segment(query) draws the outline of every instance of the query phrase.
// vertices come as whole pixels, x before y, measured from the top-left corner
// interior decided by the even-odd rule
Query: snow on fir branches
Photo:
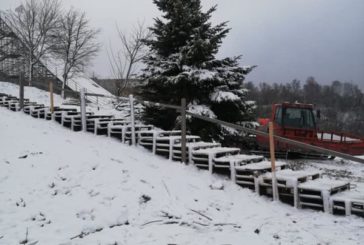
[[[143,97],[148,100],[179,105],[181,98],[186,98],[189,109],[206,116],[213,117],[235,123],[252,120],[254,104],[244,102],[247,91],[242,87],[245,76],[256,66],[247,66],[241,67],[239,64],[240,56],[229,58],[219,59],[215,57],[218,52],[223,40],[230,30],[225,22],[215,25],[211,23],[210,18],[218,6],[214,6],[203,13],[200,0],[154,0],[155,4],[163,14],[161,18],[156,18],[154,25],[150,29],[153,34],[151,39],[145,40],[146,45],[150,48],[151,52],[144,60],[145,66],[142,77],[148,82],[143,91]],[[177,112],[156,108],[147,108],[144,115],[144,120],[166,129],[178,127],[178,116]],[[226,130],[213,126],[206,127],[192,118],[188,125],[192,133],[202,133],[204,138],[215,138],[223,135]]]

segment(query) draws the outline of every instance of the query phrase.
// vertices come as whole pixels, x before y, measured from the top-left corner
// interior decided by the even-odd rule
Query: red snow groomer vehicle
[[[274,127],[274,134],[286,138],[339,152],[354,155],[364,155],[364,139],[353,136],[348,134],[332,132],[323,132],[318,130],[312,104],[292,103],[284,103],[280,104],[274,104],[272,107],[271,119],[259,119],[260,126],[259,128],[261,131],[268,132],[268,122],[272,120]],[[316,153],[305,150],[299,149],[286,143],[276,141],[275,146],[278,153],[285,154],[291,154],[304,157],[315,156],[319,157],[323,156]],[[269,149],[269,141],[267,137],[257,135],[256,137],[259,148],[265,150]],[[316,117],[320,117],[319,112],[318,112]]]

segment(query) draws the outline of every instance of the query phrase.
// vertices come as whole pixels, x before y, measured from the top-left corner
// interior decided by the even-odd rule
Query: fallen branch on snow
[[[163,222],[163,220],[152,220],[154,221],[150,221],[143,224],[140,226],[143,226],[154,223]]]
[[[175,216],[167,212],[163,211],[160,212],[163,214],[162,217],[165,217],[169,219],[181,219],[181,217]]]
[[[232,226],[236,228],[241,228],[241,226],[237,224],[233,223],[217,223],[213,225],[216,226]]]
[[[168,188],[163,179],[162,182],[169,196],[171,196]]]
[[[127,221],[123,223],[118,223],[110,225],[109,228],[112,229],[112,228],[126,225],[129,225],[129,221]]]
[[[212,221],[212,219],[206,215],[205,215],[198,211],[191,209],[190,208],[191,211],[196,213],[205,218],[211,221]]]
[[[24,156],[19,156],[18,159],[25,159],[29,156],[27,155],[22,155]]]
[[[82,238],[91,234],[98,233],[96,232],[100,232],[104,229],[102,228],[96,228],[95,230],[89,231],[83,231],[79,234],[72,237],[69,239],[72,240],[78,238]]]
[[[207,226],[205,227],[209,226],[209,224],[205,224],[195,221],[192,222],[195,224],[197,224],[203,226]]]
[[[228,226],[232,226],[235,228],[241,228],[241,226],[237,224],[233,223],[214,223],[216,224],[210,223],[204,223],[197,221],[188,222],[183,220],[182,219],[182,218],[169,213],[165,211],[161,211],[162,215],[161,216],[168,219],[169,220],[158,219],[160,220],[153,220],[145,223],[140,226],[144,226],[155,223],[159,223],[160,225],[164,225],[177,224],[180,226],[184,226],[191,227],[195,229],[197,229],[202,228],[199,226],[207,227]],[[200,215],[201,216],[210,221],[214,220],[213,219],[202,213],[196,210],[192,209],[189,209],[193,212]]]
[[[19,244],[24,244],[28,243],[28,226],[26,230],[26,235],[24,240],[20,241]]]

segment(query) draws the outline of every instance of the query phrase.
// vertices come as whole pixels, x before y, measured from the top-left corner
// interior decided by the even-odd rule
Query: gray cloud
[[[305,81],[308,76],[315,76],[320,83],[329,83],[334,80],[351,81],[364,86],[364,1],[359,0],[235,0],[202,0],[205,9],[218,3],[218,8],[213,18],[213,22],[230,21],[229,25],[232,29],[221,48],[220,57],[243,54],[242,64],[255,64],[260,66],[246,78],[258,82],[288,82],[295,78]],[[112,45],[117,45],[115,26],[116,22],[123,30],[127,30],[138,21],[145,21],[148,25],[153,25],[153,18],[160,15],[151,0],[103,0],[62,0],[65,7],[73,6],[86,12],[91,20],[94,27],[102,28],[100,40],[106,47],[110,41]],[[92,69],[98,75],[105,77],[110,75],[105,48],[95,60]],[[15,8],[20,1],[8,0],[1,0],[0,9]]]

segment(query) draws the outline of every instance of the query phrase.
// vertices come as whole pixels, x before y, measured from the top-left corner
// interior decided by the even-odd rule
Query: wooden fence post
[[[132,145],[136,146],[135,129],[135,123],[134,106],[134,100],[133,95],[129,95],[130,107],[131,126],[132,136],[131,134],[132,141]]]
[[[19,110],[22,110],[24,106],[24,74],[25,73],[21,72],[19,78]]]
[[[82,88],[80,92],[80,96],[81,116],[82,129],[85,133],[87,131],[86,118],[86,89],[84,88]]]
[[[97,110],[99,111],[100,110],[99,103],[99,96],[96,96]]]
[[[53,115],[54,109],[54,101],[53,86],[53,82],[51,79],[49,82],[50,101],[50,111]]]
[[[278,201],[279,199],[278,192],[276,175],[275,160],[275,156],[274,137],[274,130],[273,123],[271,122],[269,122],[269,135],[270,151],[272,176],[272,185],[273,199],[274,201]]]
[[[186,157],[186,120],[186,100],[187,99],[183,98],[181,100],[181,137],[181,150],[182,158],[181,156],[182,163],[183,163],[187,164]]]

